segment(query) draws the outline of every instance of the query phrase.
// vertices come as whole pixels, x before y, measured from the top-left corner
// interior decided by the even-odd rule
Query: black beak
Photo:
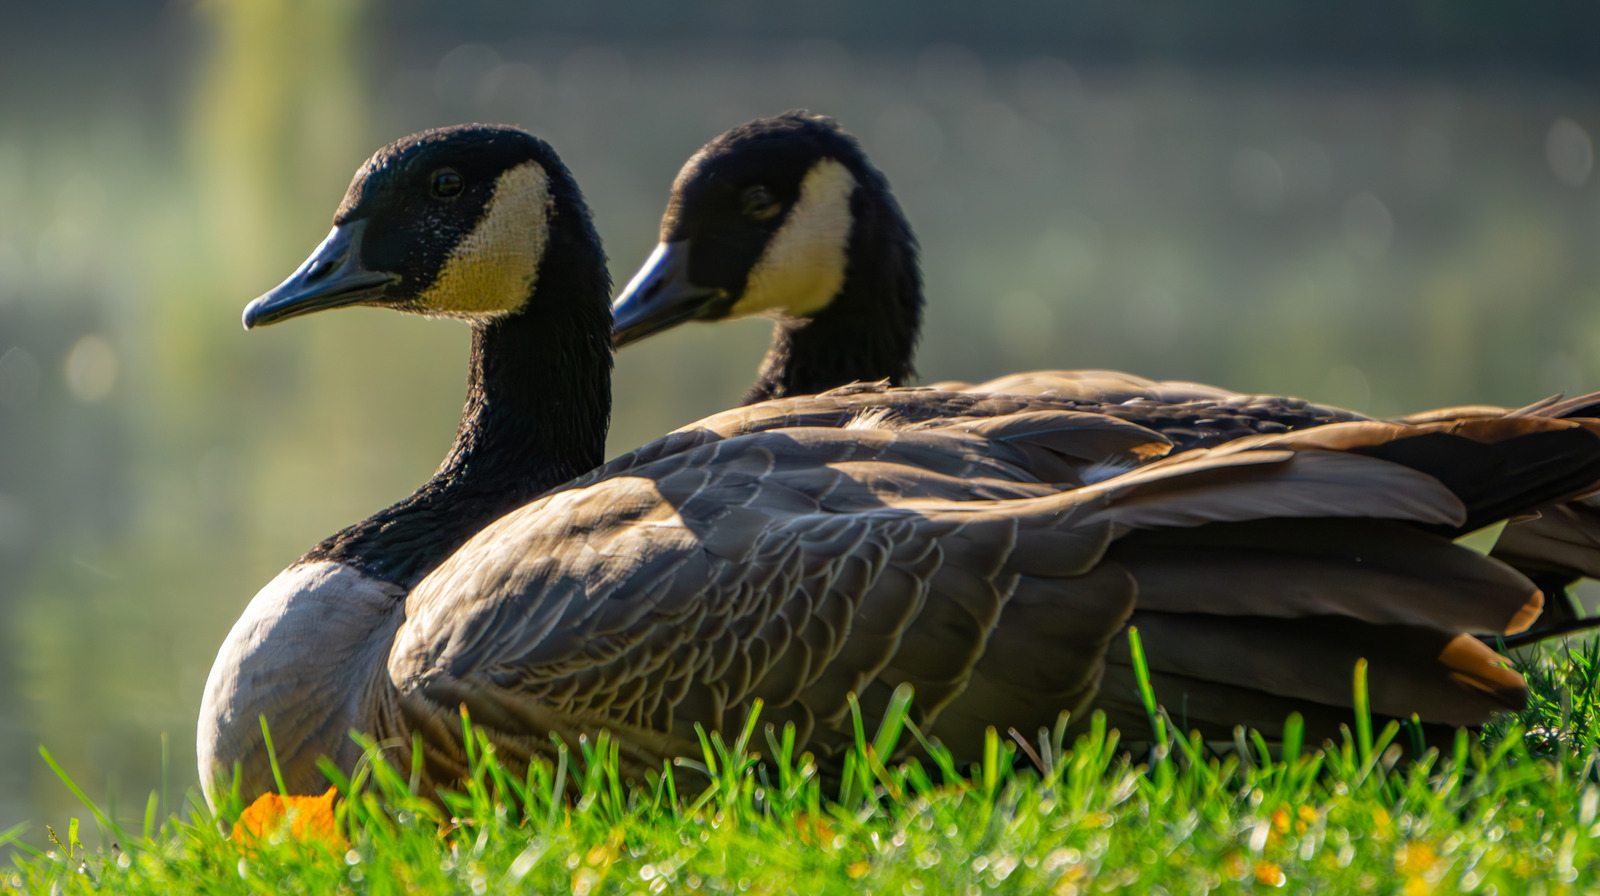
[[[619,348],[690,319],[707,316],[727,301],[727,291],[719,288],[700,287],[688,281],[687,266],[690,245],[687,240],[661,242],[613,303],[613,343]]]
[[[334,227],[306,261],[281,284],[248,304],[243,313],[243,326],[247,329],[318,311],[374,301],[382,297],[387,287],[401,279],[395,274],[365,270],[359,263],[361,241],[367,221],[359,220]]]

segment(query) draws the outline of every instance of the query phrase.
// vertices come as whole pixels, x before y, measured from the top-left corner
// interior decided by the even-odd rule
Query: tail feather
[[[1593,424],[1524,417],[1446,422],[1416,426],[1361,422],[1251,439],[1160,460],[1077,493],[1077,522],[1111,519],[1117,535],[1106,556],[1128,570],[1139,586],[1132,623],[1143,629],[1152,673],[1170,689],[1159,695],[1170,710],[1178,705],[1211,736],[1226,735],[1236,723],[1275,727],[1289,708],[1312,713],[1325,731],[1349,713],[1353,667],[1367,659],[1373,713],[1445,726],[1479,726],[1496,713],[1524,707],[1528,694],[1523,678],[1468,632],[1515,633],[1541,612],[1544,595],[1525,576],[1502,563],[1450,543],[1449,539],[1496,519],[1522,514],[1600,483],[1600,447]],[[1096,707],[1143,710],[1127,700],[1127,646],[1114,638]]]
[[[1288,620],[1157,613],[1140,610],[1129,622],[1139,627],[1151,671],[1332,707],[1349,704],[1356,661],[1367,659],[1371,707],[1376,714],[1403,719],[1415,714],[1428,721],[1459,726],[1480,726],[1495,713],[1524,707],[1528,692],[1520,675],[1497,664],[1498,656],[1473,638],[1417,626],[1375,626],[1335,616]],[[1129,663],[1126,644],[1113,641],[1107,661]],[[1236,708],[1221,707],[1217,722],[1240,722]],[[1161,694],[1168,706],[1185,697],[1186,692]]]
[[[1525,573],[1547,594],[1546,611],[1540,620],[1540,628],[1571,623],[1581,618],[1581,610],[1565,590],[1580,578],[1600,578],[1600,498],[1591,497],[1542,508],[1538,518],[1507,526],[1491,554]]]
[[[1268,617],[1343,616],[1375,624],[1411,624],[1451,630],[1502,634],[1520,631],[1537,618],[1542,602],[1539,591],[1517,571],[1437,536],[1400,523],[1380,520],[1311,519],[1258,521],[1138,532],[1116,543],[1110,555],[1128,568],[1138,582],[1140,608],[1166,612]]]
[[[1539,418],[1509,418],[1497,420],[1468,421],[1448,431],[1435,431],[1360,448],[1361,453],[1398,463],[1432,476],[1463,501],[1468,510],[1466,522],[1457,531],[1464,532],[1532,511],[1548,503],[1579,497],[1593,490],[1600,477],[1600,451],[1595,451],[1595,432],[1600,426],[1596,421],[1552,421]]]

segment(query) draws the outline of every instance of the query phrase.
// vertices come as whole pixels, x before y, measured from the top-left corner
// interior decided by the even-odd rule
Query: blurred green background
[[[380,5],[350,0],[70,1],[6,7],[0,62],[0,828],[81,814],[35,752],[44,743],[93,794],[135,816],[162,779],[164,734],[173,800],[194,782],[194,712],[217,644],[254,591],[318,539],[404,495],[431,472],[450,440],[464,387],[465,328],[375,311],[346,311],[246,334],[237,323],[242,305],[283,278],[321,238],[352,171],[377,146],[420,128],[473,120],[520,123],[554,143],[586,190],[620,284],[650,250],[668,185],[684,158],[715,134],[749,118],[803,106],[839,117],[889,176],[922,240],[930,306],[920,365],[925,377],[978,379],[1029,366],[1104,366],[1261,392],[1291,393],[1383,414],[1463,402],[1525,403],[1555,392],[1600,388],[1600,202],[1591,136],[1600,133],[1600,7],[1589,4],[1177,2],[1153,4],[844,2],[767,5],[731,0]],[[767,343],[762,321],[686,328],[627,351],[617,368],[614,453],[737,401]]]

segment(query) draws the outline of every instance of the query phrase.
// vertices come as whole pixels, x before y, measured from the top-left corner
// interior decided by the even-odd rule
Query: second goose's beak
[[[660,243],[613,303],[613,343],[619,348],[687,320],[708,315],[726,304],[727,290],[697,286],[689,281],[687,272],[690,243],[686,240]]]
[[[248,304],[243,313],[243,324],[246,329],[269,324],[317,311],[374,301],[382,297],[386,288],[400,279],[397,275],[366,270],[359,264],[361,241],[367,222],[363,219],[334,227],[306,261],[281,284]]]

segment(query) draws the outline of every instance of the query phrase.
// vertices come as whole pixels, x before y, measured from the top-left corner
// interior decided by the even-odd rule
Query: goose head
[[[470,322],[473,334],[467,397],[455,443],[432,479],[408,500],[326,541],[319,552],[410,582],[486,519],[601,462],[610,408],[610,282],[600,241],[576,181],[549,144],[516,126],[467,124],[415,133],[380,149],[358,169],[335,213],[331,231],[290,277],[243,309],[246,330],[325,310],[363,305]],[[435,531],[448,528],[456,535],[429,539],[427,552],[407,547],[395,561],[380,546],[396,515],[421,519]]]
[[[815,352],[863,354],[863,339],[877,339],[876,369],[862,368],[857,378],[898,379],[909,373],[911,348],[917,334],[922,299],[914,238],[881,173],[869,162],[857,141],[833,120],[801,111],[742,124],[714,139],[686,162],[675,180],[661,224],[659,245],[613,303],[614,340],[618,348],[689,320],[712,321],[757,316],[776,317],[780,325],[779,342],[803,339],[803,331],[831,332]]]
[[[586,241],[598,247],[582,197],[570,175],[548,143],[513,126],[465,125],[419,132],[382,148],[360,167],[336,212],[330,233],[284,282],[247,305],[242,324],[249,329],[332,308],[367,305],[485,324],[517,314],[535,297],[550,260]]]

